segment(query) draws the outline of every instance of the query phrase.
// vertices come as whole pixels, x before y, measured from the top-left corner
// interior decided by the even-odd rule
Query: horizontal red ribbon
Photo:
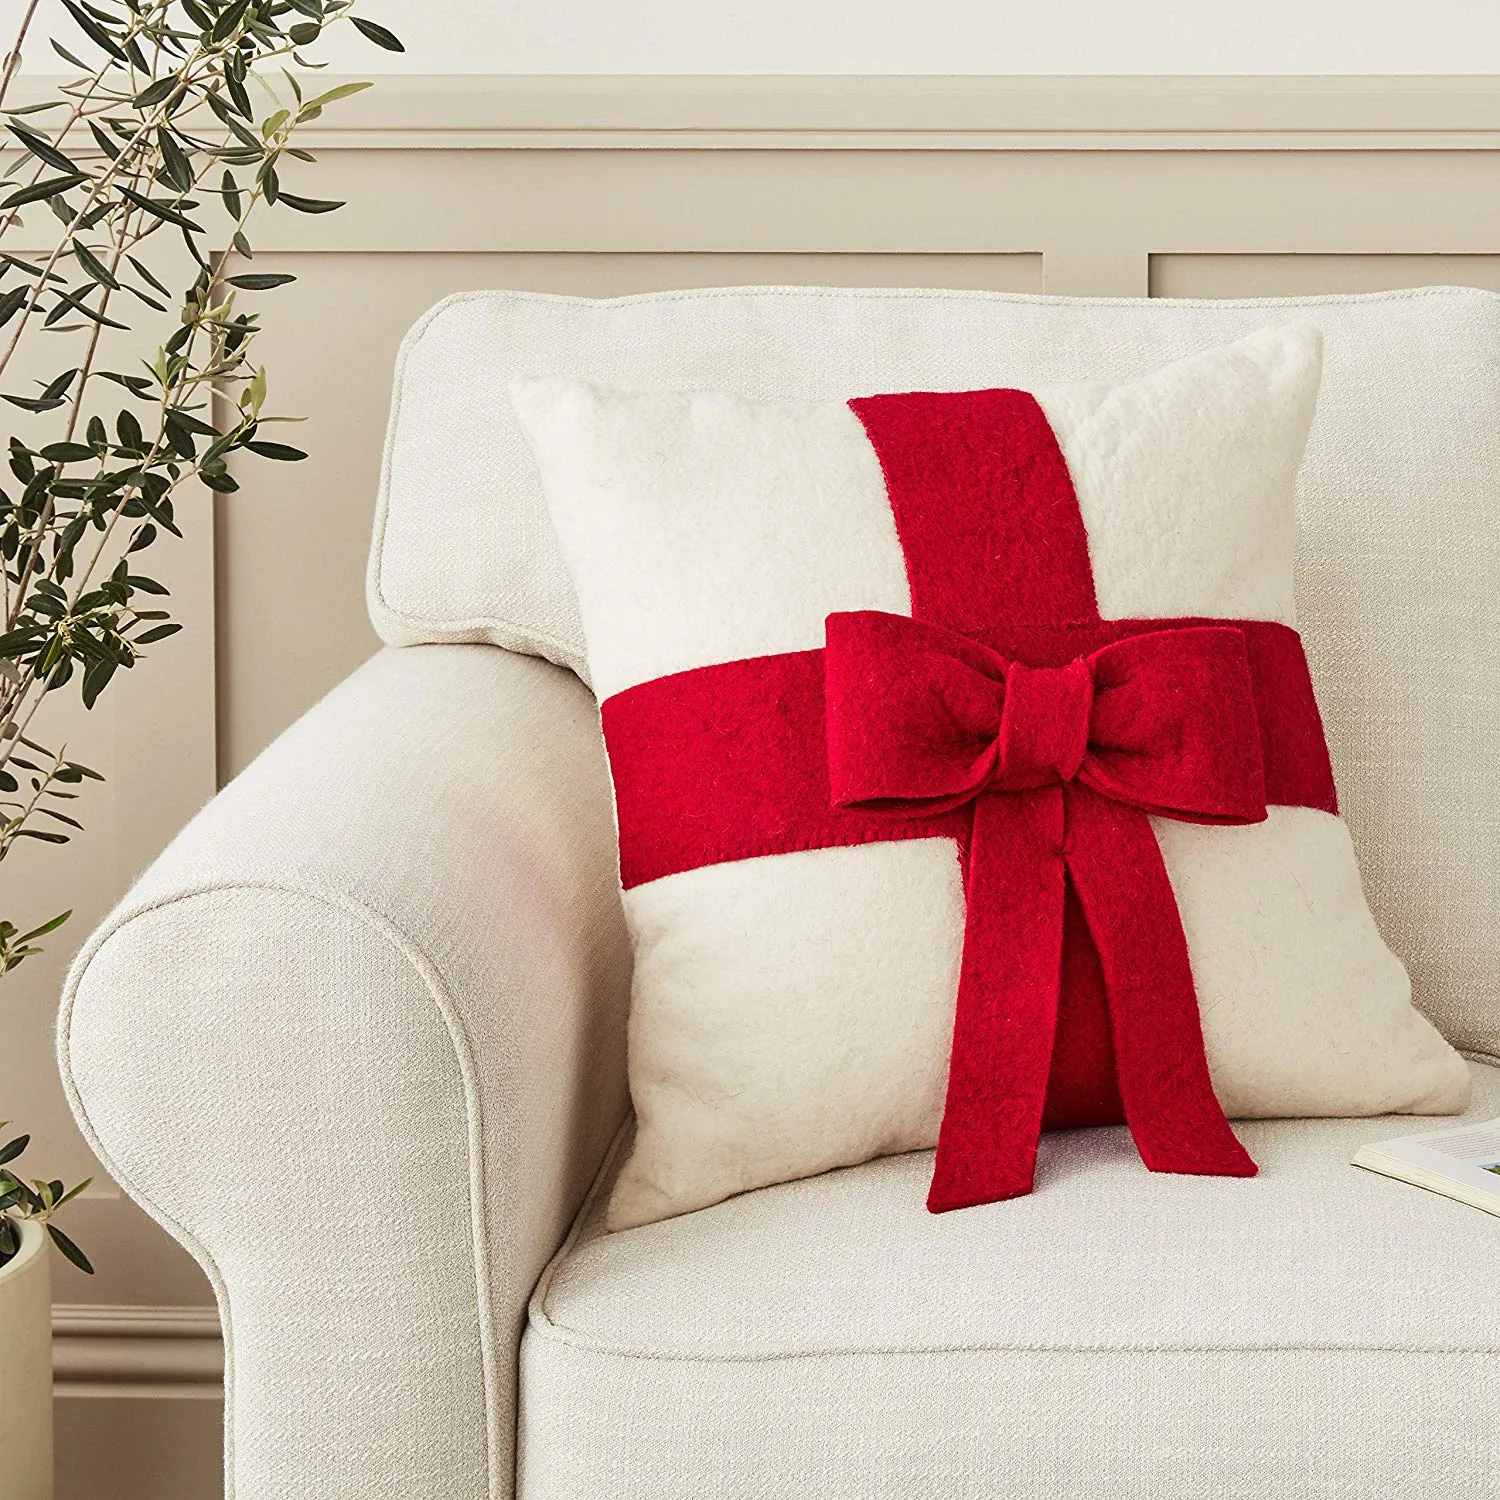
[[[601,715],[615,783],[623,883],[626,889],[676,873],[720,863],[801,850],[940,836],[966,839],[972,818],[967,808],[911,819],[832,806],[825,737],[824,652],[814,650],[739,660],[657,678],[604,700]],[[1002,656],[1038,667],[1059,667],[1111,643],[1148,632],[1215,626],[1237,630],[1243,638],[1260,734],[1267,803],[1338,811],[1332,771],[1302,643],[1296,631],[1275,622],[1188,619],[1093,621],[1074,625],[1008,626],[971,635]]]

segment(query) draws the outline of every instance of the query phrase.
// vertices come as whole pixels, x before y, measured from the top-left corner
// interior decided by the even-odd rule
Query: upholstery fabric
[[[503,1499],[512,1493],[516,1350],[528,1295],[574,1214],[626,1108],[622,1046],[630,960],[615,885],[608,788],[589,693],[566,671],[488,647],[426,647],[379,654],[270,748],[187,827],[82,951],[70,977],[59,1028],[60,1063],[79,1122],[112,1175],[197,1257],[215,1285],[227,1341],[226,1486],[231,1500]],[[270,1180],[292,1185],[284,1202],[266,1197]]]
[[[674,293],[606,301],[499,292],[466,293],[440,304],[411,332],[400,363],[369,574],[372,617],[387,641],[488,640],[584,669],[577,605],[543,508],[540,484],[505,396],[512,376],[563,371],[609,383],[736,390],[750,396],[836,399],[858,390],[955,389],[1128,378],[1279,321],[1310,321],[1325,334],[1324,384],[1299,483],[1298,622],[1309,651],[1342,800],[1378,924],[1413,976],[1417,1002],[1455,1042],[1500,1056],[1500,945],[1492,915],[1500,906],[1500,807],[1490,785],[1500,756],[1499,535],[1493,519],[1500,481],[1500,297],[1464,288],[1278,301],[1217,302],[1056,299],[976,293],[776,288]],[[485,431],[481,446],[455,435]]]
[[[1242,624],[1293,626],[1294,481],[1317,396],[1322,340],[1311,327],[1269,327],[1130,381],[958,393],[886,394],[839,401],[750,400],[729,392],[640,392],[555,376],[511,384],[580,604],[616,791],[625,872],[669,842],[690,856],[649,884],[623,883],[636,954],[629,1069],[639,1134],[609,1211],[617,1229],[891,1151],[938,1145],[935,1211],[1027,1191],[1043,1111],[1058,1124],[1130,1118],[1143,1155],[1157,1170],[1252,1172],[1213,1096],[1235,1117],[1451,1112],[1467,1103],[1467,1070],[1409,1003],[1409,982],[1371,923],[1329,776],[1312,697],[1292,734],[1316,748],[1325,787],[1268,819],[1261,740]],[[991,747],[996,733],[959,706],[966,690],[987,701],[1002,733],[1029,680],[1001,660],[1059,668],[1098,645],[1104,601],[1139,633],[1106,649],[1085,677],[1154,640],[1174,661],[1159,677],[1163,761],[1245,771],[1253,787],[1199,804],[1111,783],[1095,760],[995,791],[987,770],[966,796],[879,812],[879,793],[848,797],[822,774],[853,681],[871,697],[861,735],[907,703],[916,723]],[[872,870],[893,839],[932,840],[927,868],[882,892]],[[676,695],[708,705],[701,730],[648,743]],[[866,625],[860,665],[839,671],[854,621]],[[927,914],[926,933],[888,924],[892,905]],[[728,807],[739,824],[727,855],[710,831]],[[911,1047],[912,1032],[950,1034],[943,1035],[936,1060]],[[1220,631],[1163,629],[1184,617],[1222,620]],[[891,1086],[905,1076],[938,1081],[936,1097]],[[1204,641],[1227,643],[1220,674],[1207,673]],[[1067,871],[1080,964],[1068,965]],[[676,795],[681,778],[705,789],[701,806]],[[910,770],[884,739],[875,761]],[[916,1008],[939,1007],[942,1023],[914,1022]]]
[[[599,1219],[608,1176],[539,1286],[522,1350],[521,1495],[527,1500],[655,1500],[691,1494],[733,1500],[821,1497],[1043,1500],[1326,1500],[1486,1500],[1500,1490],[1500,1311],[1484,1292],[1500,1275],[1500,1224],[1480,1212],[1348,1165],[1357,1144],[1412,1129],[1410,1120],[1259,1122],[1241,1130],[1262,1171],[1252,1182],[1147,1175],[1122,1130],[1073,1132],[1043,1166],[1048,1192],[935,1219],[921,1209],[930,1156],[901,1156],[757,1192],[671,1221],[606,1235]],[[1476,1064],[1472,1120],[1500,1114],[1500,1070]]]

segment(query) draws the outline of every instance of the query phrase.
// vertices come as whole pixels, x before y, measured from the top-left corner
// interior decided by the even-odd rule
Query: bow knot
[[[1074,779],[1087,751],[1094,692],[1093,674],[1087,661],[1079,658],[1060,668],[1030,667],[1016,661],[1009,664],[1005,672],[1003,705],[996,745],[997,761],[990,785],[1005,791],[1022,791]]]

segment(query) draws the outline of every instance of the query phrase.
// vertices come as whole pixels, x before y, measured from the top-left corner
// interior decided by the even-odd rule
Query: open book
[[[1353,1158],[1354,1164],[1500,1215],[1500,1119],[1361,1146]]]

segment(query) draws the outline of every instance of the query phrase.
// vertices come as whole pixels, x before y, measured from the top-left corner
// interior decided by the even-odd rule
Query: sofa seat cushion
[[[1358,1144],[1421,1129],[1410,1117],[1247,1123],[1243,1138],[1263,1170],[1252,1182],[1147,1174],[1122,1129],[1069,1132],[1046,1155],[1033,1196],[935,1218],[922,1209],[931,1156],[912,1154],[748,1194],[694,1214],[612,1235],[599,1231],[599,1193],[537,1289],[522,1353],[522,1495],[528,1500],[588,1497],[994,1496],[1087,1500],[1330,1496],[1446,1500],[1500,1493],[1500,1302],[1500,1220],[1348,1165]],[[1474,1121],[1500,1115],[1500,1069],[1475,1063]]]

